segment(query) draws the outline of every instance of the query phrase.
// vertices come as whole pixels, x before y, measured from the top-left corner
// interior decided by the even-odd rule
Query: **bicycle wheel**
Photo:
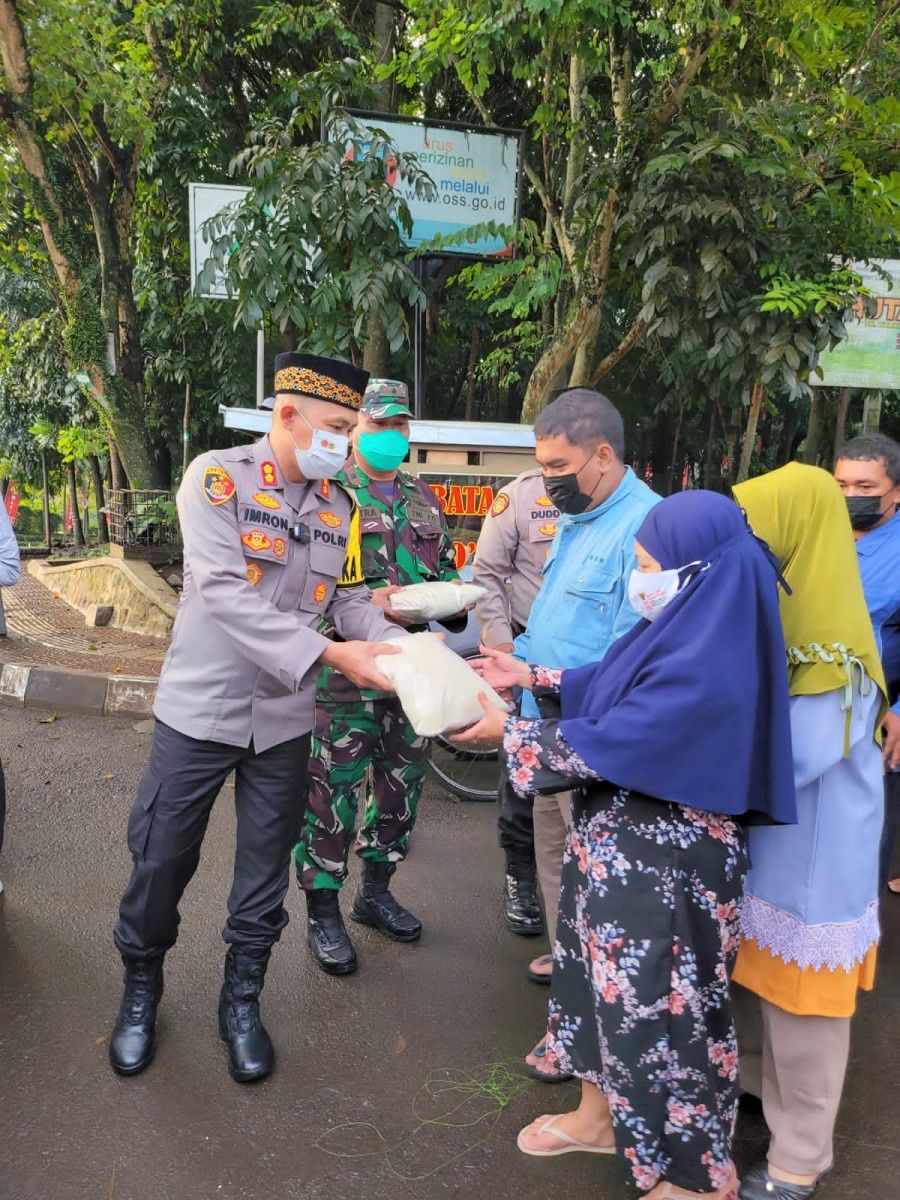
[[[463,800],[486,802],[496,800],[501,768],[498,752],[494,750],[478,750],[462,749],[441,736],[433,737],[429,769],[442,785]]]

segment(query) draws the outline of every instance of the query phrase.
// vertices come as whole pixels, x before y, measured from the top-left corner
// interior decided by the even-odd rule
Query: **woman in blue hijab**
[[[455,738],[460,742],[503,744],[513,785],[524,792],[576,789],[564,863],[550,1005],[547,1062],[582,1079],[582,1101],[574,1112],[540,1117],[518,1135],[524,1153],[547,1157],[574,1151],[623,1155],[633,1182],[653,1200],[695,1197],[731,1200],[738,1188],[730,1150],[737,1105],[737,1049],[727,983],[739,937],[739,909],[746,866],[744,824],[794,822],[795,810],[784,644],[777,600],[777,567],[733,503],[718,494],[699,491],[676,494],[652,509],[637,534],[638,569],[629,583],[629,598],[644,619],[613,646],[601,664],[561,672],[520,663],[510,656],[487,651],[481,672],[492,685],[532,687],[543,713],[550,699],[561,702],[561,717],[527,721],[486,707],[484,720]]]

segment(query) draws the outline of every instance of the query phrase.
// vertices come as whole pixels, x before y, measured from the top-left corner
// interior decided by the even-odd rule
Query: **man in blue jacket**
[[[620,413],[606,397],[586,387],[566,390],[540,413],[535,421],[536,457],[543,474],[547,496],[562,514],[543,569],[543,583],[530,612],[525,631],[515,641],[515,656],[524,661],[569,669],[602,659],[613,642],[629,630],[639,618],[627,599],[627,581],[635,564],[634,537],[648,510],[660,500],[624,463],[624,428]],[[554,937],[565,836],[569,818],[570,793],[533,798],[535,853],[551,943]],[[531,963],[528,975],[537,982],[549,981],[553,962],[545,955]],[[543,1047],[541,1042],[527,1061],[538,1075],[550,1075],[540,1069]],[[539,715],[531,692],[523,694],[522,712],[526,717]]]
[[[888,887],[896,894],[900,894],[900,879],[889,881],[895,841],[900,820],[900,635],[900,518],[897,514],[900,503],[900,444],[885,435],[871,434],[853,438],[837,451],[834,474],[845,495],[853,528],[866,603],[872,620],[888,686],[892,706],[883,721],[885,774],[885,820],[879,864],[879,891]]]

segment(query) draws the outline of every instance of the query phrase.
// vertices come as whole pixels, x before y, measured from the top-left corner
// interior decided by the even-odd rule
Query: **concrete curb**
[[[102,675],[79,671],[27,666],[6,663],[0,673],[0,698],[19,703],[26,706],[107,716],[148,717],[151,713],[158,680],[116,675]]]

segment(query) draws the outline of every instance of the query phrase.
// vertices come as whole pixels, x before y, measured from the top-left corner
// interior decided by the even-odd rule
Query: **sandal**
[[[548,1070],[541,1070],[539,1065],[530,1063],[526,1060],[526,1072],[533,1078],[541,1082],[549,1084],[555,1084],[567,1082],[574,1078],[574,1074],[561,1071],[553,1067]],[[543,1061],[546,1057],[546,1038],[544,1036],[532,1050],[530,1056]]]
[[[545,1119],[534,1133],[536,1137],[546,1135],[554,1139],[557,1144],[549,1148],[542,1148],[525,1145],[525,1137],[537,1122],[532,1123],[520,1131],[517,1138],[517,1146],[524,1153],[532,1156],[549,1157],[574,1152],[609,1155],[614,1155],[616,1151],[615,1144],[608,1146],[597,1146],[582,1142],[560,1130],[554,1128],[555,1123],[565,1114],[555,1114]]]
[[[534,982],[543,985],[549,985],[551,982],[552,974],[544,974],[534,970],[532,964],[529,964],[527,971],[528,978]],[[538,957],[534,962],[542,966],[551,965],[553,961],[552,953]]]
[[[738,1200],[738,1187],[739,1183],[736,1170],[732,1167],[731,1175],[725,1185],[713,1192],[698,1193],[681,1188],[667,1181],[663,1180],[650,1192],[645,1195],[644,1200]]]

